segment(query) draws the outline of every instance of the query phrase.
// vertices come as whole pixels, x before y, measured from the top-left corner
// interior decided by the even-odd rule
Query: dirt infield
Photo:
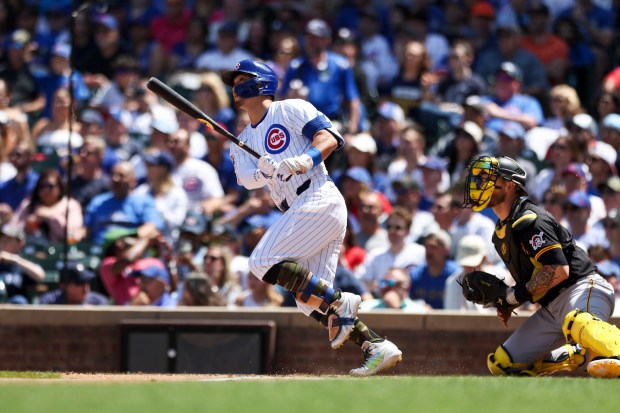
[[[247,375],[221,374],[123,374],[93,373],[61,373],[61,378],[0,378],[0,383],[10,381],[35,381],[56,382],[60,381],[65,382],[172,382],[195,381],[237,381],[241,380],[254,381],[293,380],[314,380],[319,379],[319,376],[302,375]],[[328,376],[331,377],[342,377],[340,376]],[[327,376],[320,376],[321,379]]]

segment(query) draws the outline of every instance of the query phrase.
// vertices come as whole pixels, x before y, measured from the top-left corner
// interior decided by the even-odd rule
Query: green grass
[[[97,413],[102,412],[163,413],[244,412],[253,413],[322,413],[326,412],[351,413],[379,412],[394,413],[400,412],[413,413],[480,413],[484,412],[503,413],[590,413],[618,412],[620,408],[618,396],[620,381],[562,377],[544,378],[468,377],[389,377],[358,379],[328,377],[311,380],[288,380],[282,379],[262,381],[249,380],[185,382],[101,382],[94,383],[42,381],[38,382],[0,382],[0,396],[3,411],[14,413],[27,412]]]
[[[26,371],[0,371],[0,378],[9,378],[32,379],[38,379],[43,378],[47,379],[52,378],[60,378],[62,374],[55,372],[48,372]]]

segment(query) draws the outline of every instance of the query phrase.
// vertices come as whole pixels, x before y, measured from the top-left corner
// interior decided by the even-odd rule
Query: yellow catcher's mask
[[[480,211],[486,208],[489,203],[494,190],[496,186],[496,181],[499,175],[499,162],[497,158],[488,156],[482,156],[473,160],[468,167],[468,174],[465,183],[465,200],[463,206],[465,209],[470,207],[475,211]]]

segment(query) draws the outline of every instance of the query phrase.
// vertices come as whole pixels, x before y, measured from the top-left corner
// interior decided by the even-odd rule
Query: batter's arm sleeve
[[[252,158],[234,145],[231,145],[230,156],[234,166],[238,184],[241,185],[250,190],[260,188],[267,185],[268,180],[257,167],[256,163],[253,158]]]

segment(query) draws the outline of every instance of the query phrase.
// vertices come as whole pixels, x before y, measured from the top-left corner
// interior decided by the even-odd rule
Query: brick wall
[[[276,349],[272,372],[278,374],[341,374],[361,364],[362,355],[358,347],[348,344],[338,351],[331,350],[327,338],[327,332],[313,320],[304,316],[294,309],[260,310],[251,311],[204,308],[162,311],[138,308],[110,307],[106,308],[80,308],[64,306],[37,307],[0,306],[0,370],[44,370],[86,372],[119,372],[121,363],[120,320],[273,320],[276,324]],[[456,374],[487,374],[486,356],[507,338],[511,331],[526,320],[527,316],[514,316],[508,329],[503,328],[494,315],[467,315],[441,311],[420,315],[403,314],[398,312],[387,312],[362,314],[360,318],[369,326],[398,344],[404,354],[403,362],[393,370],[393,374],[451,375]]]

